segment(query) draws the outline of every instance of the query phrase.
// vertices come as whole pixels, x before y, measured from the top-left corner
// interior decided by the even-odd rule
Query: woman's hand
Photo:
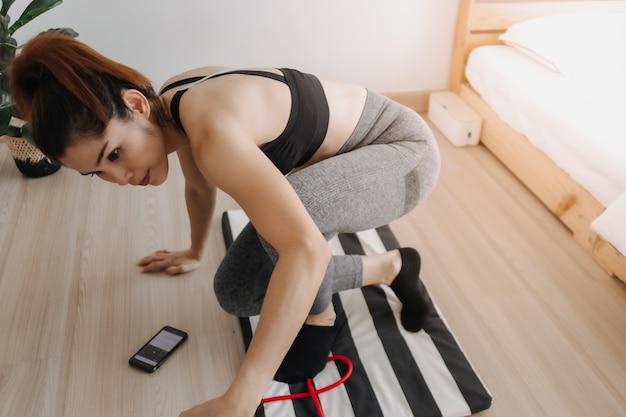
[[[189,272],[197,268],[200,264],[200,260],[193,256],[189,250],[183,251],[176,251],[172,252],[165,250],[160,250],[140,260],[136,265],[143,266],[142,273],[151,272],[164,271],[170,275],[176,275]]]
[[[255,410],[247,411],[242,410],[241,403],[236,401],[234,402],[228,400],[226,396],[222,396],[208,401],[204,403],[195,406],[190,409],[185,411],[180,414],[180,417],[252,417]]]

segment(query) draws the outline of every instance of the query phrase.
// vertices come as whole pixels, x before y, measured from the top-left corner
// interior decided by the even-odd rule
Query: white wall
[[[424,91],[446,88],[449,69],[458,0],[136,0],[66,0],[63,4],[41,16],[15,34],[20,43],[42,30],[52,27],[69,26],[79,32],[81,40],[108,56],[142,71],[158,86],[169,76],[187,69],[203,65],[292,67],[319,75],[362,85],[381,92]],[[30,0],[17,0],[9,12],[15,21]]]

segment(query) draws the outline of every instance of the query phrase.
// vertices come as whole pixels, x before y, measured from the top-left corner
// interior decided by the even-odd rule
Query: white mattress
[[[626,189],[626,82],[622,85],[603,83],[602,79],[572,82],[513,48],[505,45],[492,45],[477,48],[470,54],[466,68],[466,76],[470,84],[497,114],[514,129],[523,134],[606,207],[611,206]],[[619,220],[609,222],[608,230],[614,235],[626,236],[626,212]],[[601,230],[595,230],[626,255],[626,247],[618,247],[619,242],[611,241]]]
[[[601,81],[584,84],[569,82],[559,74],[546,68],[509,46],[494,45],[477,48],[470,54],[466,69],[466,77],[471,85],[500,117],[512,127],[527,136],[529,140],[544,152],[606,207],[610,205],[626,188],[626,123],[623,118],[626,113],[626,83],[621,86],[602,86]]]

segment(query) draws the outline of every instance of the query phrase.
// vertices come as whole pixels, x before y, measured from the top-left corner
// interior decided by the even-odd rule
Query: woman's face
[[[167,177],[168,171],[168,162],[163,137],[158,135],[159,130],[149,122],[149,106],[146,102],[147,110],[140,104],[137,112],[137,103],[131,102],[132,117],[127,120],[111,119],[102,137],[80,139],[73,145],[67,148],[63,157],[59,158],[62,164],[77,171],[83,175],[96,175],[107,181],[123,185],[161,185]]]

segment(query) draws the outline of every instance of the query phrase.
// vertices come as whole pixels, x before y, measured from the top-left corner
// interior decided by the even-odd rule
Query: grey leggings
[[[327,240],[342,232],[356,232],[382,226],[410,211],[433,190],[440,168],[439,152],[434,138],[428,126],[417,113],[379,94],[368,91],[366,103],[360,120],[353,133],[337,155],[288,175],[288,179],[311,216]],[[218,301],[227,312],[242,317],[259,315],[272,271],[278,254],[256,231],[250,222],[235,240],[227,252],[215,275],[214,286]],[[335,292],[361,287],[363,271],[361,258],[355,254],[332,257],[310,313],[319,314],[328,307]]]

